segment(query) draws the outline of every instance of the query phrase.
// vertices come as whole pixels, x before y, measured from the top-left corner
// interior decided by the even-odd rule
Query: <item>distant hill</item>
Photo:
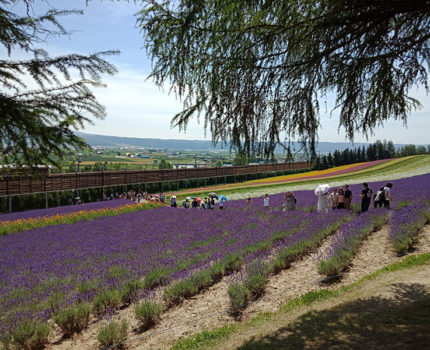
[[[211,141],[203,140],[190,140],[168,139],[145,138],[123,137],[90,134],[81,132],[76,132],[76,134],[86,140],[92,147],[138,147],[158,149],[196,150],[218,150],[223,149],[228,150],[229,146],[218,145],[214,148]],[[317,146],[317,152],[326,153],[338,150],[342,151],[347,148],[353,148],[367,146],[369,143],[356,143],[352,144],[347,142],[319,142]],[[282,153],[283,151],[281,147],[277,147],[276,152]],[[293,147],[300,148],[298,144],[293,143]]]

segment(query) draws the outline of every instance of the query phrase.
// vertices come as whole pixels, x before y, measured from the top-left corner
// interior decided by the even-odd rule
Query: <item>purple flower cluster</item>
[[[19,320],[31,317],[49,317],[54,301],[57,307],[63,307],[81,300],[90,300],[100,291],[123,287],[128,281],[141,278],[156,268],[166,268],[169,272],[168,280],[183,278],[230,253],[240,253],[245,256],[252,255],[257,256],[260,251],[265,251],[275,242],[280,242],[298,229],[311,232],[324,223],[324,218],[316,219],[316,214],[304,212],[282,213],[237,210],[209,211],[164,207],[158,209],[125,214],[113,217],[104,217],[71,225],[63,224],[26,231],[19,234],[1,237],[0,260],[0,308],[2,316],[0,331],[6,331]],[[29,311],[22,317],[13,313],[18,309]],[[90,283],[95,288],[82,288]]]
[[[416,203],[405,207],[393,214],[389,221],[391,231],[390,234],[390,238],[393,244],[395,250],[399,253],[404,253],[413,247],[420,229],[427,223],[430,221],[430,203],[428,202]]]
[[[87,203],[78,205],[73,205],[50,208],[44,209],[40,209],[30,210],[22,212],[16,212],[8,214],[0,214],[0,222],[5,221],[13,221],[19,219],[25,219],[43,217],[49,216],[62,215],[83,210],[86,211],[109,208],[115,208],[123,206],[127,204],[134,203],[129,200],[125,199],[115,199],[117,200],[95,202],[91,203]]]
[[[361,242],[364,238],[367,235],[383,225],[388,219],[389,210],[379,208],[378,209],[365,212],[346,223],[341,226],[330,247],[320,259],[319,271],[328,275],[333,275],[338,274],[344,270],[349,265]]]

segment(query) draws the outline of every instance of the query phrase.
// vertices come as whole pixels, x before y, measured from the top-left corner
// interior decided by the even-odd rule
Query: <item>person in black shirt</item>
[[[344,198],[344,208],[346,209],[350,209],[351,204],[353,197],[352,193],[349,189],[349,186],[347,185],[345,185]]]
[[[363,183],[363,188],[361,196],[360,194],[361,200],[361,212],[364,212],[368,210],[370,205],[372,194],[372,190],[368,187],[368,183]]]

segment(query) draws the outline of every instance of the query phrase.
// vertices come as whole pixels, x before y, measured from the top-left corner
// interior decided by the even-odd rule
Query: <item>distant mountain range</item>
[[[229,149],[228,144],[226,147],[219,144],[215,147],[213,146],[211,141],[203,140],[190,140],[168,139],[145,138],[123,137],[90,134],[81,132],[75,132],[78,136],[86,140],[87,143],[93,147],[113,147],[117,148],[122,147],[137,147],[159,149],[166,149],[187,150],[196,151]],[[319,142],[317,146],[317,152],[326,153],[338,150],[342,151],[347,148],[351,149],[368,145],[368,143],[354,143],[354,144],[346,142]],[[276,152],[282,153],[283,151],[282,147],[277,147]],[[297,143],[293,143],[293,147],[300,148],[300,147]],[[394,145],[397,147],[402,145]]]

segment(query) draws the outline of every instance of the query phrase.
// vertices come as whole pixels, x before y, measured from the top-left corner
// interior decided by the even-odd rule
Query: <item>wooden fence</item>
[[[224,167],[200,168],[156,170],[110,171],[98,172],[89,172],[50,174],[40,178],[22,175],[8,175],[0,177],[0,197],[33,193],[54,192],[59,191],[118,186],[132,184],[138,184],[186,180],[254,174],[293,170],[300,170],[307,169],[312,167],[311,163],[305,162],[298,162],[294,163],[288,163]]]

